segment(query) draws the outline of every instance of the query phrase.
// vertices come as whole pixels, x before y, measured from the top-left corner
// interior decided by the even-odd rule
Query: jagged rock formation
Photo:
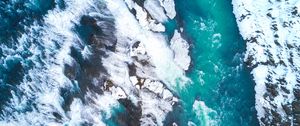
[[[256,109],[258,112],[258,118],[261,125],[292,125],[296,126],[300,125],[300,99],[299,95],[300,85],[300,38],[298,34],[300,31],[300,15],[298,11],[300,7],[300,2],[296,0],[275,0],[261,1],[263,0],[255,1],[247,0],[245,1],[233,0],[234,12],[242,36],[247,43],[247,49],[245,61],[248,66],[253,69],[252,73],[256,84],[255,88],[256,94]]]
[[[1,45],[4,57],[0,61],[9,66],[11,57],[17,57],[21,60],[15,66],[29,65],[33,67],[24,68],[24,78],[16,83],[16,89],[11,92],[12,97],[2,110],[0,125],[97,125],[106,125],[110,119],[114,119],[116,123],[127,125],[162,125],[167,113],[172,111],[172,106],[179,100],[171,91],[176,85],[176,78],[186,82],[185,72],[189,67],[190,59],[188,55],[189,44],[181,36],[181,31],[175,33],[170,40],[163,33],[165,29],[164,22],[174,18],[176,14],[174,0],[105,0],[101,1],[95,0],[70,0],[65,2],[63,8],[57,5],[44,16],[43,20],[25,28],[26,32],[16,41],[19,46],[13,48]],[[123,108],[125,111],[115,115],[111,114],[118,108]],[[25,57],[19,55],[25,49],[29,56]],[[172,48],[167,44],[171,40]],[[177,53],[178,50],[185,53]],[[178,63],[182,59],[186,60]]]

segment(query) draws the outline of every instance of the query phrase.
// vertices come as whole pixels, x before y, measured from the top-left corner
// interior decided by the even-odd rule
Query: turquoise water
[[[254,126],[259,124],[256,118],[255,101],[254,83],[251,78],[250,72],[243,64],[243,52],[245,52],[245,43],[243,42],[238,30],[234,15],[233,16],[231,1],[217,0],[176,0],[176,6],[178,23],[183,26],[186,37],[191,43],[191,50],[192,66],[188,72],[188,76],[194,82],[184,89],[179,89],[179,95],[182,100],[183,113],[180,114],[180,119],[179,124],[183,125],[190,121],[197,125],[203,125],[246,126]],[[200,101],[201,104],[194,104],[195,100]]]

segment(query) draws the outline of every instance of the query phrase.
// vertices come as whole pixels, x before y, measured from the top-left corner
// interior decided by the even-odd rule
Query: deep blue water
[[[0,42],[2,46],[6,46],[6,49],[0,48],[0,88],[1,92],[0,101],[0,109],[6,103],[11,96],[11,91],[13,90],[18,93],[18,91],[15,86],[19,84],[23,79],[26,75],[27,71],[33,66],[32,61],[25,59],[32,55],[29,51],[23,50],[15,51],[14,53],[8,52],[7,48],[14,50],[19,46],[29,47],[33,42],[24,43],[24,45],[17,45],[17,39],[21,37],[22,34],[28,32],[28,27],[34,23],[41,24],[43,15],[47,14],[47,11],[52,9],[56,6],[54,0],[0,0],[0,20],[1,18],[0,27]]]

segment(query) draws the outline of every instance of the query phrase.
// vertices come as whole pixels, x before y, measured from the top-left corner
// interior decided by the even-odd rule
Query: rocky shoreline
[[[277,1],[279,0],[259,1],[252,1],[248,0],[244,1],[233,0],[232,2],[236,18],[239,28],[241,34],[247,44],[247,50],[245,59],[245,63],[252,69],[252,74],[256,83],[255,89],[256,93],[256,109],[258,113],[257,115],[261,125],[293,125],[295,126],[300,125],[300,103],[299,99],[300,81],[300,39],[298,34],[300,30],[300,14],[297,12],[300,7],[300,2],[293,0]]]
[[[48,12],[41,23],[28,26],[28,32],[18,39],[20,46],[17,50],[24,51],[23,47],[28,43],[32,60],[34,67],[28,70],[28,74],[16,88],[19,92],[12,91],[12,98],[2,111],[0,125],[7,125],[93,125],[106,125],[112,120],[121,125],[162,125],[168,113],[172,111],[173,106],[179,102],[178,98],[172,91],[177,85],[178,78],[183,84],[189,80],[185,77],[185,70],[189,69],[190,59],[188,52],[189,45],[182,37],[180,29],[169,39],[164,33],[166,29],[163,24],[176,16],[174,0],[112,0],[96,1],[92,0],[82,1],[70,1],[65,2],[66,7],[62,9],[57,5],[55,9]],[[13,51],[3,47],[5,54]],[[124,109],[124,111],[117,113],[119,109]],[[171,47],[167,44],[171,42]],[[29,118],[37,117],[33,120]]]
[[[168,40],[162,34],[165,30],[165,26],[162,24],[171,19],[172,19],[176,16],[174,1],[172,0],[150,0],[140,1],[124,0],[126,1],[119,0],[113,1],[107,1],[109,7],[116,20],[117,37],[122,39],[117,43],[125,47],[119,46],[121,51],[115,51],[123,53],[123,56],[129,56],[130,62],[128,65],[128,71],[121,75],[120,78],[125,75],[129,78],[131,85],[136,89],[124,90],[125,94],[128,94],[130,100],[137,99],[137,101],[133,101],[133,103],[141,108],[140,115],[141,115],[140,122],[141,125],[162,125],[167,115],[172,109],[174,104],[178,102],[178,98],[173,95],[170,89],[174,88],[175,80],[177,78],[184,78],[184,70],[188,70],[190,59],[188,55],[188,44],[181,36],[179,32],[175,33],[171,40]],[[174,69],[175,75],[169,75],[164,71],[169,71]],[[117,82],[117,85],[124,88],[124,82]],[[179,50],[187,50],[184,54],[180,53],[175,53]],[[171,48],[166,45],[167,41],[171,41]],[[131,94],[132,90],[136,91],[136,94]],[[175,60],[185,60],[178,64],[179,62]],[[115,78],[111,78],[111,80],[120,80]],[[111,73],[111,75],[116,76],[116,73]],[[129,51],[126,45],[130,45]],[[122,15],[118,14],[122,11]]]

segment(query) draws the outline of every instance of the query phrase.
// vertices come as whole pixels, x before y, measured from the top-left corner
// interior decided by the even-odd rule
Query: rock
[[[273,118],[272,123],[273,125],[277,125],[281,123],[282,119],[280,114],[274,110],[271,110],[271,113]]]
[[[175,18],[176,15],[175,6],[174,0],[160,0],[160,2],[164,8],[165,12],[166,10],[166,15],[171,19]]]
[[[268,93],[269,91],[272,96],[273,97],[274,97],[278,96],[279,92],[278,94],[277,88],[278,86],[273,84],[267,83],[266,84],[266,91],[267,89]]]
[[[299,46],[299,43],[297,43],[300,39],[298,34],[300,30],[299,14],[298,9],[300,5],[300,2],[296,1],[285,0],[252,2],[250,1],[232,0],[233,9],[240,32],[243,38],[247,43],[247,49],[245,57],[246,66],[253,68],[252,74],[254,75],[254,79],[256,83],[256,107],[258,114],[258,118],[261,125],[290,125],[289,120],[296,120],[293,114],[300,112],[300,91],[294,87],[298,83],[300,62],[298,62],[298,58],[296,58],[300,51],[299,49],[295,49],[296,45]],[[284,110],[286,114],[285,114],[280,111],[280,105]],[[264,69],[256,70],[259,68],[266,68]]]
[[[294,114],[294,118],[293,123],[299,126],[300,122],[300,114]]]
[[[293,101],[292,104],[293,112],[296,114],[300,114],[300,101]]]
[[[174,57],[174,61],[176,62],[178,66],[182,68],[184,70],[188,70],[188,69],[190,65],[191,59],[189,55],[189,45],[186,40],[183,39],[180,33],[176,30],[175,31],[175,32],[172,38],[170,43],[172,44],[170,46],[173,51],[175,55]]]
[[[104,89],[106,90],[110,90],[110,88],[114,86],[113,82],[111,80],[107,80],[104,85]]]
[[[164,8],[163,8],[158,0],[145,0],[144,5],[144,7],[151,16],[152,17],[156,20],[161,23],[164,22],[165,22],[169,19],[168,18],[165,14],[164,12]]]
[[[290,94],[290,92],[286,87],[282,86],[281,87],[282,91],[288,94]]]
[[[138,126],[140,123],[140,119],[142,114],[142,110],[140,106],[137,106],[133,104],[130,100],[126,99],[118,99],[119,103],[123,105],[125,109],[125,112],[123,113],[118,114],[117,119],[119,124],[122,124],[130,126]]]
[[[290,12],[294,15],[297,15],[298,13],[297,7],[294,7],[292,12]]]
[[[283,105],[282,103],[282,107],[285,112],[287,115],[291,115],[293,112],[292,107],[289,105],[287,104]]]
[[[115,87],[115,86],[111,88],[110,91],[112,92],[112,96],[117,99],[123,99],[127,98],[127,96],[123,89],[119,87]]]
[[[69,78],[70,80],[74,80],[76,77],[76,66],[74,65],[70,66],[72,65],[65,64],[64,67],[64,72],[65,76]]]
[[[294,95],[297,99],[300,99],[300,89],[294,89],[293,91]]]
[[[132,76],[131,75],[130,80],[133,85],[136,85],[138,82],[138,80],[136,76]]]

